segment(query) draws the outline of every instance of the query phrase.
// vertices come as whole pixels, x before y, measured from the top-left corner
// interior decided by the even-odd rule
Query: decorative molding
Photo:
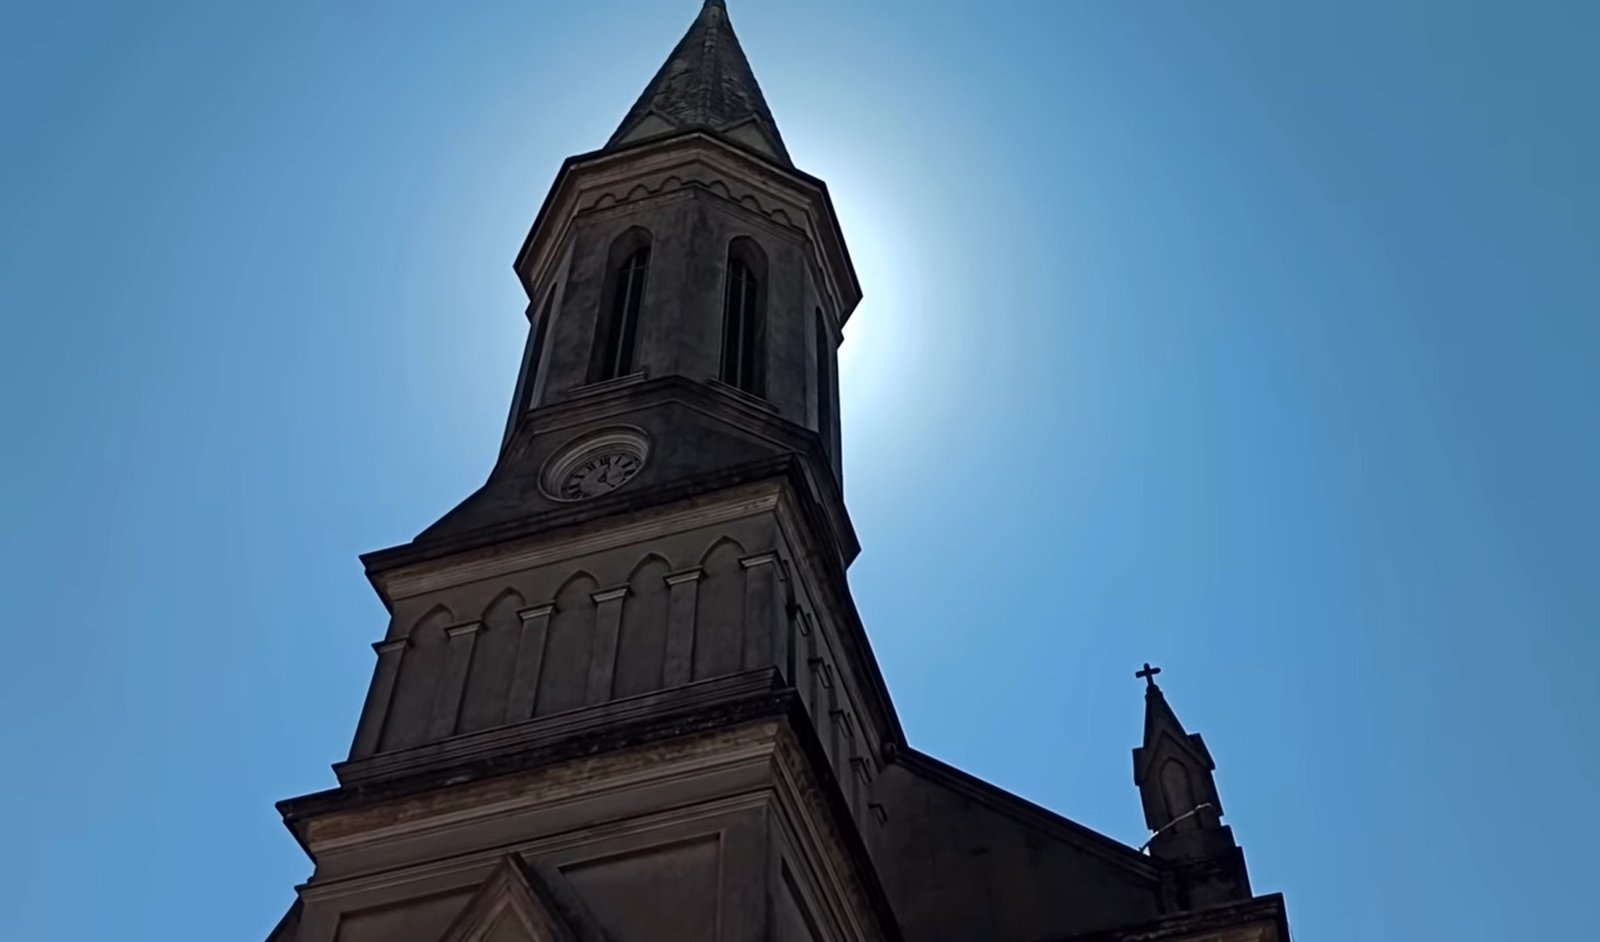
[[[419,563],[384,575],[384,584],[392,599],[398,601],[477,581],[501,577],[547,564],[652,540],[689,529],[716,526],[772,511],[777,505],[780,483],[769,482],[743,489],[727,501],[690,505],[579,536],[555,539],[530,537],[520,543],[500,544],[487,550],[472,551],[452,559]]]
[[[769,412],[775,415],[780,413],[778,406],[763,397],[751,393],[716,378],[711,378],[706,381],[709,386],[721,393],[737,400],[749,406]]]
[[[818,284],[842,313],[854,308],[860,297],[860,288],[824,183],[794,168],[781,166],[709,131],[694,129],[570,158],[565,162],[516,258],[515,266],[527,287],[554,265],[562,247],[569,241],[572,225],[605,196],[634,190],[639,182],[648,181],[661,191],[674,176],[683,188],[698,184],[710,192],[713,185],[729,178],[743,185],[737,196],[722,182],[727,198],[737,203],[749,195],[765,210],[764,199],[797,215],[803,222],[798,226],[773,217],[763,221],[803,234],[826,275]]]
[[[388,869],[341,879],[336,882],[312,882],[300,888],[306,901],[324,901],[355,896],[367,900],[382,896],[408,900],[445,886],[448,893],[468,890],[481,883],[485,869],[507,851],[551,865],[564,866],[594,862],[590,854],[596,843],[594,831],[580,827],[439,860],[431,860],[414,866]],[[613,830],[602,844],[611,850],[626,853],[662,846],[671,846],[719,837],[728,816],[766,809],[771,801],[769,793],[756,793],[728,797],[648,815]],[[663,835],[685,828],[704,828],[694,837],[663,840]],[[412,833],[396,833],[367,843],[372,844],[399,843],[410,839]],[[770,748],[755,756],[758,760],[770,755]],[[363,846],[354,842],[344,845],[340,850]],[[414,830],[420,834],[439,829],[419,828]],[[741,756],[747,765],[751,754]]]
[[[528,753],[605,729],[704,708],[712,704],[769,694],[778,682],[774,671],[757,671],[704,680],[563,713],[511,721],[507,725],[335,765],[335,771],[341,784],[352,786],[419,775],[431,770],[457,767],[480,758],[517,753]],[[538,618],[531,623],[543,629],[544,621]],[[532,709],[531,686],[528,695],[528,709]],[[519,657],[518,677],[525,668]],[[524,635],[525,654],[529,638]],[[523,692],[514,687],[513,695]]]
[[[727,182],[744,183],[737,175],[730,175],[705,165],[685,172],[696,174],[686,179],[675,171],[655,182],[632,182],[632,178],[624,178],[608,186],[600,185],[577,198],[581,203],[574,213],[574,217],[597,211],[609,210],[665,195],[693,191],[705,192],[752,212],[783,228],[809,236],[812,232],[806,225],[794,223],[794,217],[808,219],[810,214],[802,207],[791,202],[788,206],[776,205],[780,199],[771,193],[762,194],[746,185],[736,188]]]
[[[779,558],[776,553],[768,552],[766,553],[744,557],[739,560],[741,566],[747,570],[753,569],[759,567],[772,565],[779,562]]]
[[[650,376],[646,370],[641,369],[631,373],[605,380],[572,387],[560,393],[558,398],[565,400],[573,400],[602,395],[613,390],[638,384],[647,380]]]
[[[335,850],[442,831],[509,816],[518,811],[563,805],[598,794],[612,794],[652,783],[682,780],[685,776],[769,761],[772,751],[772,737],[779,720],[745,722],[738,727],[598,756],[577,756],[508,778],[502,775],[456,784],[445,790],[430,790],[357,809],[315,816],[304,822],[313,858]],[[639,762],[641,753],[649,753],[651,761]]]

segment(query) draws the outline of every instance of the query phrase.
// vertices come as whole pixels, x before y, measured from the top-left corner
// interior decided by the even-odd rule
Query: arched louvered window
[[[636,349],[640,314],[646,283],[651,251],[649,235],[641,230],[630,230],[613,247],[611,273],[606,293],[607,301],[601,326],[601,342],[596,348],[596,358],[591,367],[591,381],[598,382],[626,375],[636,370]]]
[[[765,326],[765,258],[755,243],[747,239],[737,239],[730,247],[726,272],[721,380],[753,395],[760,396],[764,393],[763,351]]]

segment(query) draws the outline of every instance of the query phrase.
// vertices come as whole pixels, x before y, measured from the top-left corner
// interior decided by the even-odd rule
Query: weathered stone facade
[[[364,557],[369,577],[391,614],[349,758],[335,767],[339,787],[279,805],[316,869],[269,942],[842,941],[1287,940],[1281,899],[1251,896],[1242,856],[1224,825],[1204,743],[1184,731],[1153,684],[1136,774],[1154,836],[1148,857],[914,751],[900,728],[844,576],[859,549],[841,495],[835,348],[861,293],[824,184],[794,169],[719,0],[711,0],[606,148],[566,162],[515,263],[530,300],[530,338],[500,457],[485,485],[408,544]]]

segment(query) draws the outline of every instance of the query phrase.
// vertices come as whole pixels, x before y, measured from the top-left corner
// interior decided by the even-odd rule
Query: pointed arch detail
[[[673,571],[667,559],[657,553],[648,553],[634,568],[628,579],[628,592],[623,604],[613,688],[615,696],[624,697],[645,693],[662,688],[667,639],[669,608],[669,590],[665,578]]]
[[[768,266],[766,253],[754,239],[741,236],[730,241],[724,272],[724,298],[720,379],[724,382],[754,396],[765,395],[766,314],[768,303]]]
[[[455,613],[445,604],[437,604],[415,621],[407,635],[407,649],[400,667],[392,703],[381,734],[379,751],[407,748],[424,742],[430,733],[434,701],[443,669],[446,641],[445,629],[455,624]]]
[[[746,574],[741,561],[747,554],[739,542],[729,537],[723,537],[714,542],[702,558],[701,567],[703,571],[696,610],[693,652],[693,679],[698,680],[736,672],[742,668],[744,651],[744,607]]]
[[[589,382],[599,382],[620,377],[635,371],[638,365],[637,346],[640,319],[643,315],[653,246],[653,237],[649,230],[636,226],[621,233],[613,242],[608,253],[605,282],[589,374]]]
[[[480,618],[483,627],[473,648],[457,731],[468,732],[496,727],[506,723],[506,707],[512,682],[520,635],[520,610],[526,607],[525,597],[513,587],[507,587],[494,596],[482,611]]]
[[[565,580],[555,596],[555,608],[550,621],[534,707],[534,715],[546,715],[581,707],[585,701],[590,663],[593,655],[596,606],[592,597],[599,590],[599,583],[590,573],[580,570]]]
[[[744,546],[736,539],[730,536],[724,535],[714,540],[699,557],[699,565],[704,568],[713,555],[721,551],[731,551],[738,558],[748,555]]]
[[[414,621],[410,634],[414,636],[418,629],[426,625],[436,623],[443,627],[447,627],[456,622],[456,616],[450,607],[442,603],[437,603],[421,616]]]

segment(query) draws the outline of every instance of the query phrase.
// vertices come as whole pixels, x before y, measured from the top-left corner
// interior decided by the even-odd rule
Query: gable
[[[727,137],[772,158],[782,158],[780,154],[759,123],[752,119],[722,130]]]
[[[885,837],[873,844],[873,854],[885,887],[908,942],[964,938],[1009,942],[1033,942],[1151,918],[1160,913],[1161,891],[1159,869],[1147,858],[1119,843],[926,756],[906,750],[885,766],[881,778],[885,805],[894,809],[885,826]]]
[[[616,144],[620,146],[676,130],[677,126],[670,123],[654,112],[645,115],[635,124],[618,138]]]
[[[1199,734],[1190,734],[1163,728],[1153,732],[1147,736],[1146,744],[1133,750],[1135,784],[1140,785],[1169,760],[1176,759],[1190,768],[1203,772],[1209,772],[1215,770],[1215,765]]]
[[[603,933],[568,901],[561,901],[546,877],[516,855],[507,855],[475,893],[461,913],[441,938],[440,942],[607,942]]]

